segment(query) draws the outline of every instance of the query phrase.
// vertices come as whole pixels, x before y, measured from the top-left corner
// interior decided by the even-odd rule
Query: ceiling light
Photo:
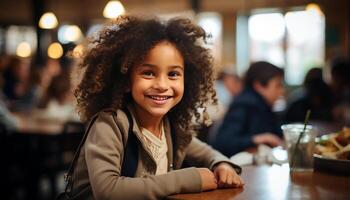
[[[55,15],[53,15],[55,14],[51,12],[47,12],[43,14],[39,21],[39,27],[43,29],[53,29],[57,27],[58,23],[58,21]]]
[[[125,12],[125,11],[124,7],[120,1],[109,1],[105,7],[103,11],[103,16],[106,18],[115,18],[119,16],[124,14]]]
[[[54,43],[52,43],[48,48],[48,56],[51,58],[56,59],[60,58],[63,54],[63,49],[61,45],[59,44],[61,43],[56,42]]]
[[[70,42],[74,42],[76,43],[80,42],[83,38],[83,35],[80,29],[77,25],[62,25],[58,30],[58,39],[61,43],[66,44]]]
[[[319,5],[315,3],[310,3],[307,5],[306,6],[305,10],[308,12],[313,13],[317,13],[317,14],[322,16],[323,14],[323,13]]]
[[[29,43],[27,42],[22,42],[17,46],[16,51],[16,55],[20,57],[29,57],[31,54],[31,48]]]

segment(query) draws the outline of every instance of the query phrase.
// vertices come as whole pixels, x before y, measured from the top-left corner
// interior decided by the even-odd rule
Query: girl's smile
[[[162,41],[149,51],[144,61],[132,68],[131,75],[131,92],[135,105],[136,112],[142,126],[146,128],[147,124],[159,124],[164,115],[166,115],[169,111],[172,108],[180,102],[183,96],[184,90],[184,61],[182,56],[173,44],[166,41]]]
[[[168,99],[172,98],[172,96],[167,96],[151,95],[146,95],[146,97],[151,98],[155,104],[159,104],[160,105],[165,104]]]

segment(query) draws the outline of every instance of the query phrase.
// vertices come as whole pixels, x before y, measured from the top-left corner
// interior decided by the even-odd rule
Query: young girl
[[[205,144],[193,137],[190,121],[193,116],[199,121],[200,116],[196,109],[210,100],[214,100],[215,94],[213,89],[211,57],[208,50],[201,46],[201,41],[205,41],[206,35],[202,28],[185,19],[172,19],[165,23],[153,18],[148,19],[128,16],[119,18],[105,27],[88,45],[81,65],[86,70],[82,80],[75,93],[80,113],[85,120],[92,120],[86,141],[80,152],[79,158],[73,176],[72,194],[85,199],[160,199],[172,194],[196,192],[226,187],[241,187],[244,183],[238,175],[241,171],[240,167],[233,164],[225,157]],[[127,141],[135,134],[138,146],[137,151],[138,156],[136,166],[126,166],[137,170],[131,177],[123,176],[122,166],[127,158],[125,148]],[[185,159],[205,168],[188,168],[180,169]],[[132,123],[128,121],[127,112],[131,113]]]

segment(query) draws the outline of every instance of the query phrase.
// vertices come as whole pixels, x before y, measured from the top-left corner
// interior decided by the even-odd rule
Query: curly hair
[[[162,21],[155,17],[150,17],[122,16],[106,24],[96,37],[91,37],[88,42],[86,50],[82,58],[80,65],[85,71],[83,78],[75,91],[75,95],[77,99],[78,110],[83,120],[88,120],[94,115],[103,109],[112,109],[116,110],[130,103],[132,99],[128,86],[131,68],[144,60],[148,53],[154,46],[163,41],[167,41],[173,44],[181,54],[184,60],[185,65],[184,95],[180,102],[169,111],[168,116],[171,123],[177,133],[182,134],[181,140],[185,139],[185,143],[189,142],[192,134],[191,118],[195,117],[196,122],[200,122],[201,118],[197,108],[204,108],[204,112],[207,112],[205,106],[207,102],[217,103],[216,96],[213,86],[213,80],[212,57],[208,49],[203,47],[206,42],[207,35],[202,28],[192,23],[189,19],[175,18],[166,21]]]

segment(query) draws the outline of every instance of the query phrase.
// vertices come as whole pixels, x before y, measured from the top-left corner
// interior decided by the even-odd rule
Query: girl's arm
[[[230,164],[235,170],[237,174],[241,174],[241,167],[238,166],[233,163],[225,156],[208,145],[206,143],[202,142],[196,138],[193,138],[187,150],[186,155],[186,161],[187,161],[192,164],[192,162],[196,166],[200,166],[209,168],[209,169],[213,170],[214,166],[219,163],[222,162],[226,162]]]
[[[200,175],[196,168],[190,168],[179,170],[175,170],[163,175],[154,176],[154,175],[141,178],[135,178],[121,177],[121,160],[123,156],[123,143],[121,134],[125,134],[125,127],[118,127],[110,114],[102,113],[91,128],[85,144],[85,156],[89,179],[95,199],[109,199],[113,200],[118,199],[160,199],[172,194],[181,193],[200,192],[202,184]]]

